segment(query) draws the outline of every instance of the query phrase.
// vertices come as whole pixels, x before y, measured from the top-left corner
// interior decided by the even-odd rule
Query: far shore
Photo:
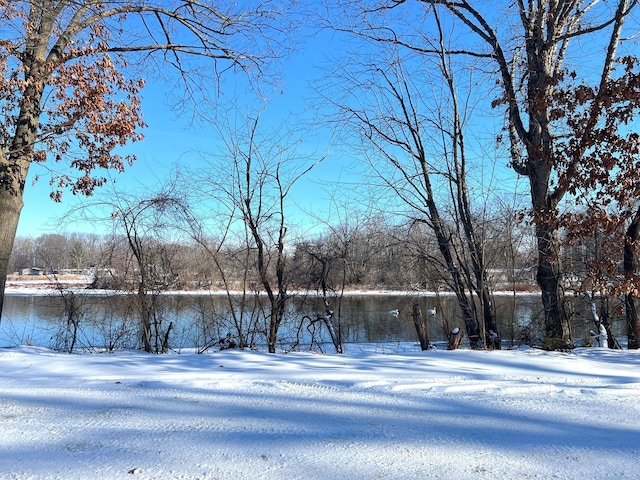
[[[88,288],[91,283],[90,279],[80,276],[67,276],[58,278],[39,276],[17,276],[13,275],[7,277],[5,288],[5,294],[16,295],[47,295],[58,294],[62,291],[72,291],[79,294],[98,295],[131,294],[134,292],[122,290],[96,289]],[[348,296],[385,295],[392,296],[450,296],[454,293],[448,291],[406,290],[381,289],[373,287],[369,288],[349,289],[341,293]],[[200,289],[188,290],[172,289],[162,290],[162,294],[187,295],[240,295],[244,293],[254,293],[250,291],[232,290],[227,291],[223,288],[213,288],[209,289]],[[536,286],[527,286],[531,289],[517,291],[502,289],[492,292],[495,295],[501,296],[510,295],[538,295],[539,291]],[[315,291],[290,290],[289,295],[303,295],[316,294]]]

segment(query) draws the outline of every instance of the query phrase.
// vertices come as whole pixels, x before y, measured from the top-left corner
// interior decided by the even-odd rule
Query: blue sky
[[[134,153],[139,160],[122,174],[114,172],[110,174],[118,191],[126,193],[152,191],[164,183],[176,168],[195,168],[203,164],[202,155],[217,150],[215,128],[205,124],[191,125],[189,116],[179,117],[172,108],[170,87],[151,77],[142,93],[144,118],[148,126],[144,131],[145,140],[123,148],[122,154]],[[342,202],[351,210],[366,209],[371,199],[357,191],[355,185],[365,180],[355,172],[364,168],[365,160],[356,165],[359,147],[356,142],[347,150],[331,143],[332,132],[327,125],[316,122],[307,127],[309,134],[305,136],[305,152],[317,158],[326,154],[326,159],[294,185],[286,216],[303,231],[322,229],[326,222],[333,224],[344,220],[345,210],[338,208]],[[308,121],[312,122],[320,112],[308,109],[310,102],[318,99],[312,87],[315,82],[327,75],[328,57],[335,57],[349,48],[339,36],[326,31],[309,37],[283,66],[284,71],[282,85],[268,101],[261,127],[271,128],[286,122],[294,123],[298,127]],[[50,188],[46,178],[42,178],[34,187],[28,182],[25,194],[25,204],[18,229],[18,235],[36,237],[42,234],[56,232],[106,233],[106,225],[98,222],[59,222],[65,213],[84,202],[91,202],[93,198],[75,197],[69,192],[64,193],[62,203],[57,204],[49,199]],[[239,95],[246,86],[242,78],[226,75],[223,84],[223,95]],[[500,173],[505,179],[514,180],[513,172],[501,168]],[[112,187],[97,190],[94,198],[110,194]],[[43,166],[33,165],[30,174],[45,173]],[[229,115],[241,115],[242,110],[228,112]],[[251,116],[256,112],[246,110]]]
[[[148,126],[142,131],[146,139],[121,149],[123,154],[134,153],[138,159],[132,167],[128,167],[124,173],[110,172],[117,191],[142,193],[158,187],[169,177],[176,166],[195,168],[202,163],[202,155],[215,149],[215,129],[203,123],[192,125],[189,115],[178,116],[172,107],[168,87],[158,80],[149,79],[142,93],[144,119]],[[295,54],[284,64],[283,85],[273,97],[269,99],[263,118],[267,120],[264,126],[268,128],[286,121],[300,121],[297,116],[302,114],[302,118],[310,118],[311,112],[304,113],[313,94],[309,84],[320,74],[317,66],[327,52],[335,51],[329,35],[320,35],[310,39],[303,52]],[[46,233],[63,232],[103,233],[99,225],[60,220],[68,211],[94,199],[74,195],[69,191],[64,191],[62,203],[55,203],[49,199],[50,187],[47,180],[45,167],[35,164],[31,168],[24,196],[25,203],[18,228],[18,236],[38,236]],[[290,209],[291,215],[301,218],[308,217],[305,212],[319,213],[326,211],[330,194],[326,192],[327,186],[345,176],[345,167],[351,161],[333,153],[299,182],[293,190]],[[308,137],[313,144],[304,146],[318,155],[323,155],[328,151],[330,132],[315,132]],[[227,76],[224,80],[224,87],[229,89],[244,88],[244,83],[239,77]],[[105,188],[96,190],[95,197],[99,197],[112,189]],[[30,184],[36,173],[42,177],[35,185]],[[61,164],[53,167],[59,169],[65,165]]]

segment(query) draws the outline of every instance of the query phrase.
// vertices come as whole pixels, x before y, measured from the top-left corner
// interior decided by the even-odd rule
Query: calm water
[[[417,338],[411,316],[412,305],[418,302],[427,323],[430,342],[445,342],[445,332],[457,326],[463,327],[454,298],[446,296],[437,298],[425,296],[419,297],[380,294],[344,296],[340,305],[334,305],[334,327],[340,327],[344,342],[357,343],[416,342]],[[237,296],[230,302],[225,296],[197,295],[164,295],[157,298],[157,320],[160,331],[165,332],[170,324],[169,346],[173,348],[218,348],[217,341],[228,333],[235,334],[240,326],[252,343],[259,347],[264,344],[266,324],[263,300],[250,299],[244,302]],[[5,299],[4,313],[0,326],[0,347],[29,343],[55,348],[68,348],[70,337],[63,299],[59,296],[7,295]],[[135,297],[124,295],[77,295],[74,300],[78,328],[76,348],[96,347],[123,348],[139,348],[139,332]],[[291,300],[286,318],[280,330],[280,346],[284,349],[317,349],[329,352],[333,351],[329,334],[324,323],[309,321],[324,311],[320,299],[299,297]],[[518,342],[539,335],[541,307],[538,295],[514,296],[496,296],[496,304],[502,337],[505,343]],[[586,312],[573,326],[574,338],[581,338],[594,323]],[[438,307],[435,317],[427,315],[427,309]],[[396,317],[389,313],[397,308],[399,312]]]

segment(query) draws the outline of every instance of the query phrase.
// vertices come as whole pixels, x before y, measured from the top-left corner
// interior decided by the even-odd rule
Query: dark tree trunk
[[[25,57],[25,69],[31,73],[26,79],[25,83],[29,85],[23,95],[24,99],[16,123],[16,129],[13,139],[9,142],[0,144],[0,315],[0,319],[2,314],[3,302],[10,257],[14,242],[18,224],[23,205],[23,194],[39,126],[40,106],[40,100],[44,90],[42,62],[30,61]]]
[[[138,287],[138,299],[140,303],[141,330],[144,352],[150,353],[153,351],[151,341],[151,307],[149,304],[149,297],[145,289],[145,282],[141,281]]]
[[[632,281],[636,273],[637,262],[636,243],[640,234],[640,207],[636,212],[633,219],[626,232],[625,236],[623,260],[623,269],[627,282]],[[628,349],[640,349],[640,319],[638,313],[636,301],[636,296],[628,285],[628,293],[626,294],[625,307],[627,326]]]
[[[483,308],[483,316],[485,323],[485,342],[486,348],[492,350],[501,349],[501,335],[498,328],[495,311],[488,288],[483,287],[481,295]]]
[[[412,308],[412,315],[414,323],[422,351],[429,349],[429,340],[426,326],[420,309],[419,304],[415,303]]]
[[[22,195],[13,192],[0,183],[0,223],[2,226],[0,232],[0,316],[2,312],[6,279],[8,273],[10,256],[13,246],[21,211],[23,206]]]
[[[546,335],[544,341],[545,348],[552,350],[561,350],[572,347],[572,340],[568,317],[564,308],[564,298],[563,271],[559,250],[558,229],[556,222],[555,204],[548,196],[548,180],[542,180],[538,174],[530,176],[536,236],[538,251],[538,260],[536,280],[541,290]],[[544,168],[541,176],[545,178],[549,175],[548,168]],[[542,184],[537,183],[541,180]]]
[[[173,322],[170,322],[166,332],[165,333],[164,338],[162,344],[162,353],[164,353],[168,352],[169,348],[169,336],[171,331],[173,327]]]
[[[471,348],[476,348],[480,347],[480,334],[478,322],[472,302],[466,294],[465,283],[453,253],[453,243],[451,237],[447,232],[441,220],[434,201],[432,199],[433,194],[431,192],[428,203],[432,219],[433,229],[436,235],[440,252],[444,258],[447,269],[451,277],[451,286],[456,296],[457,301],[461,311],[467,334],[469,338]]]
[[[628,348],[631,349],[640,349],[640,322],[637,309],[636,296],[630,292],[626,296],[626,316],[627,326]]]
[[[568,318],[564,309],[564,292],[560,262],[558,258],[548,258],[547,255],[557,256],[557,252],[549,249],[544,250],[540,249],[538,266],[536,279],[541,290],[546,334],[545,341],[545,347],[551,350],[568,348],[572,345],[571,335]]]
[[[326,313],[322,318],[330,334],[335,350],[337,354],[344,354],[340,333],[335,328],[332,321],[330,314]]]

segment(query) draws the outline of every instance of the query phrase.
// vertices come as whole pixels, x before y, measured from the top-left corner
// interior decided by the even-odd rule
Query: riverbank
[[[24,294],[29,295],[51,295],[68,290],[80,294],[84,293],[93,295],[108,294],[130,294],[130,291],[95,289],[89,288],[93,280],[90,276],[67,276],[56,278],[40,276],[8,276],[5,288],[5,294],[10,295]],[[385,295],[414,297],[419,296],[452,296],[453,292],[438,292],[423,290],[394,290],[374,288],[370,289],[351,289],[343,291],[345,296]],[[183,295],[225,295],[229,293],[236,295],[241,295],[243,291],[229,291],[219,288],[209,289],[179,290],[164,289],[161,293]],[[513,292],[505,289],[493,292],[493,294],[502,296],[511,295],[530,295],[540,293],[538,288],[530,285],[530,289]],[[316,292],[291,290],[290,295],[316,295]]]

